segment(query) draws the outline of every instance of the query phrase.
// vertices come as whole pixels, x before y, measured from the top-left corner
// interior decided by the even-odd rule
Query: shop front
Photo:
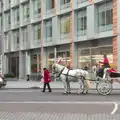
[[[57,62],[60,58],[61,60],[61,64],[65,66],[67,66],[69,64],[70,60],[70,52],[66,50],[67,51],[57,51],[56,56],[56,60]],[[53,52],[49,53],[48,52],[47,65],[49,70],[51,71],[52,67],[53,63],[54,65],[55,59],[55,53]]]
[[[113,61],[112,46],[101,46],[97,47],[94,47],[82,49],[78,50],[78,68],[80,68],[84,69],[86,66],[88,69],[89,70],[93,70],[91,69],[95,67],[94,66],[100,62],[98,61],[103,61],[103,57],[105,53],[106,54],[110,64],[114,63],[113,62]]]
[[[86,41],[80,44],[78,44],[77,49],[77,67],[80,69],[87,69],[90,73],[92,77],[94,71],[95,71],[97,66],[95,65],[100,65],[99,61],[103,61],[104,59],[104,55],[107,55],[107,57],[111,66],[114,68],[113,61],[113,54],[112,39],[99,39],[101,40]]]
[[[31,73],[39,73],[40,67],[40,54],[31,54],[30,57],[30,69]]]

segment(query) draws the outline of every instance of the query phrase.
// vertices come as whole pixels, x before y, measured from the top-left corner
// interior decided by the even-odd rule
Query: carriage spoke
[[[111,93],[112,89],[112,84],[108,81],[100,81],[97,86],[97,91],[102,95],[107,95]]]

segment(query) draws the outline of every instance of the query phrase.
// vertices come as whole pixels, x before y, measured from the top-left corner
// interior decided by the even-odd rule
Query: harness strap
[[[66,76],[66,82],[68,82],[68,75],[70,70],[68,70]]]
[[[60,76],[65,68],[65,66],[60,72],[55,78],[60,77]]]

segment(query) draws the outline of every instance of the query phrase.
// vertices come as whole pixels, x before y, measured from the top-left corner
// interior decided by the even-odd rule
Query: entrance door
[[[10,69],[11,67],[10,73],[16,76],[17,77],[19,77],[19,57],[12,57],[10,63],[10,67],[11,65]]]

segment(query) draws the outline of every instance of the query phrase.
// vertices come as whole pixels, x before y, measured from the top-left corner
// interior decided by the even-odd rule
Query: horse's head
[[[52,66],[52,72],[54,75],[57,71],[56,64],[55,62]]]
[[[52,73],[55,74],[61,72],[61,70],[65,67],[56,63],[55,62],[52,66]]]

